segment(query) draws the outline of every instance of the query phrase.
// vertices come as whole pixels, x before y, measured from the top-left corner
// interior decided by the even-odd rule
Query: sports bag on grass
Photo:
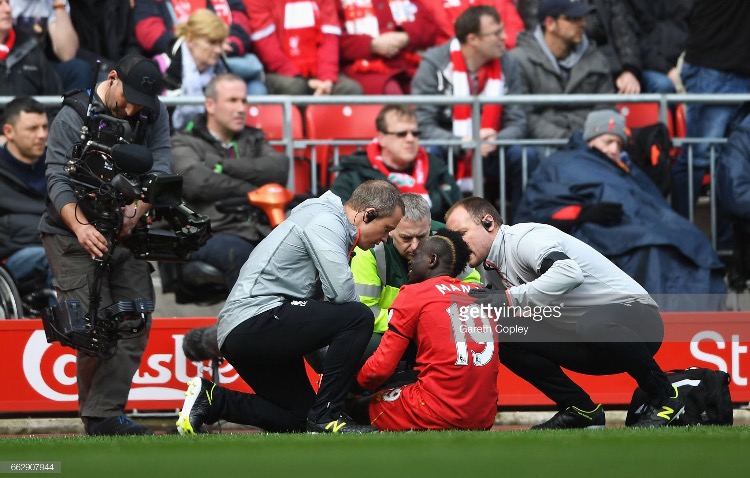
[[[731,425],[733,421],[733,408],[729,388],[730,376],[726,372],[694,367],[683,370],[673,370],[666,373],[671,383],[676,386],[685,406],[685,413],[672,424],[685,426],[690,425]],[[636,422],[645,409],[645,405],[648,400],[648,394],[638,386],[634,392],[625,422],[626,426],[631,426]]]

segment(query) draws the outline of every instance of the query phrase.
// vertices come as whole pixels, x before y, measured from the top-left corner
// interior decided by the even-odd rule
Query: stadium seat
[[[284,124],[283,105],[277,104],[249,105],[246,121],[246,125],[264,130],[267,141],[280,141],[284,139]],[[295,193],[304,194],[310,191],[311,186],[310,163],[303,155],[297,155],[295,151],[294,163],[295,185]],[[292,139],[299,140],[304,138],[303,126],[301,113],[297,107],[292,105],[291,125]],[[279,151],[285,152],[285,144],[277,144],[272,146]]]
[[[677,104],[674,110],[674,131],[673,138],[686,138],[687,136],[686,121],[685,104]],[[681,152],[681,147],[675,147],[672,153],[673,157],[677,157]]]
[[[375,137],[376,133],[375,120],[383,105],[309,105],[306,110],[305,115],[307,138],[313,140],[369,140]],[[315,145],[317,163],[321,172],[319,182],[324,188],[329,186],[329,164],[334,155],[334,147],[327,145]],[[358,145],[339,146],[339,154],[343,156],[351,153],[358,149]]]
[[[628,128],[637,128],[647,126],[656,123],[660,121],[659,112],[659,103],[645,102],[643,103],[621,103],[617,104],[617,109],[625,118]],[[674,123],[671,111],[667,112],[667,127],[671,138],[675,137]]]

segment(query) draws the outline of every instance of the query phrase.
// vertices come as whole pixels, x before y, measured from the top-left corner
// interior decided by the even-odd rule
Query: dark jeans
[[[503,147],[505,171],[506,200],[511,202],[503,220],[506,224],[511,224],[516,208],[520,201],[523,194],[524,176],[529,177],[539,164],[539,157],[536,149],[530,147],[526,149],[526,175],[524,175],[523,148],[519,144]],[[485,180],[485,197],[492,202],[500,196],[500,148],[495,151],[483,159],[483,172]],[[427,148],[428,152],[443,158],[447,165],[448,159],[448,153],[446,147],[440,146],[432,146]],[[461,157],[462,152],[454,156],[454,164]]]
[[[86,89],[92,87],[93,65],[82,59],[78,58],[73,59],[65,62],[53,62],[56,71],[60,77],[64,92],[77,89]]]
[[[626,372],[655,400],[663,400],[671,390],[671,384],[653,357],[660,347],[663,339],[663,323],[657,308],[634,303],[629,305],[615,304],[594,307],[577,319],[574,331],[559,329],[541,322],[530,324],[529,333],[531,337],[515,341],[501,341],[499,355],[501,362],[518,376],[526,380],[555,402],[560,410],[573,405],[585,410],[591,410],[596,406],[586,392],[566,375],[561,368],[588,375],[607,375]]]
[[[240,270],[247,260],[255,245],[236,235],[219,233],[210,238],[199,250],[191,254],[190,261],[199,261],[207,263],[218,269],[224,274],[228,290],[231,290],[239,277]]]
[[[221,348],[221,352],[256,394],[248,394],[223,389],[213,404],[209,423],[222,418],[232,422],[257,426],[271,432],[296,432],[305,430],[307,418],[317,423],[339,418],[343,402],[356,376],[360,359],[371,336],[374,324],[373,314],[365,304],[357,302],[334,304],[322,301],[302,300],[286,302],[279,307],[247,319],[230,332]],[[323,379],[317,397],[306,374],[303,356],[327,345],[328,349],[323,365]]]

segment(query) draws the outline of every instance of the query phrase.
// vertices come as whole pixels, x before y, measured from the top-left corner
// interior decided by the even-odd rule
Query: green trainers
[[[208,420],[209,414],[214,398],[214,393],[221,389],[216,384],[208,380],[198,377],[196,377],[189,382],[187,391],[185,393],[186,397],[176,423],[178,431],[180,435],[193,435],[201,433],[207,433],[202,427]]]
[[[362,425],[354,422],[354,420],[342,413],[340,417],[336,420],[330,421],[314,422],[308,418],[307,423],[307,433],[353,433],[360,434],[378,432],[379,429],[370,425]]]
[[[673,423],[680,418],[686,409],[682,401],[677,388],[673,384],[674,395],[666,399],[659,406],[649,405],[646,406],[646,410],[642,413],[641,418],[632,426],[643,428],[654,428],[667,426]]]

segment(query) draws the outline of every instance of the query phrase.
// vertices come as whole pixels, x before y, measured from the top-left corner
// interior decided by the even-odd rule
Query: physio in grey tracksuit
[[[374,320],[372,311],[359,301],[349,263],[353,247],[369,248],[386,239],[389,231],[396,227],[403,213],[403,202],[397,189],[386,181],[368,181],[356,189],[345,205],[336,194],[328,192],[319,198],[307,200],[299,206],[253,250],[218,317],[218,341],[222,354],[257,394],[247,394],[226,390],[214,395],[206,423],[211,423],[221,418],[238,423],[254,425],[273,432],[299,432],[312,424],[333,422],[339,419],[342,405],[355,376],[360,359],[372,333]],[[323,367],[323,378],[317,397],[307,377],[303,356],[325,346],[329,346]]]
[[[504,335],[500,339],[499,355],[502,363],[541,391],[556,403],[562,414],[580,410],[578,415],[601,416],[596,425],[604,425],[603,413],[584,390],[569,378],[560,367],[588,375],[605,375],[627,372],[649,395],[656,411],[666,404],[679,403],[670,382],[653,357],[661,346],[664,330],[657,304],[639,284],[592,247],[552,226],[534,223],[523,223],[510,226],[504,225],[494,207],[485,199],[473,197],[457,202],[446,216],[447,228],[460,232],[472,251],[470,267],[484,263],[487,281],[496,289],[504,292],[499,307],[498,319],[529,328],[523,336]],[[586,422],[576,426],[554,417],[544,428],[583,428]],[[657,417],[644,426],[667,425],[679,411],[672,407],[669,415],[662,413],[663,423]]]

